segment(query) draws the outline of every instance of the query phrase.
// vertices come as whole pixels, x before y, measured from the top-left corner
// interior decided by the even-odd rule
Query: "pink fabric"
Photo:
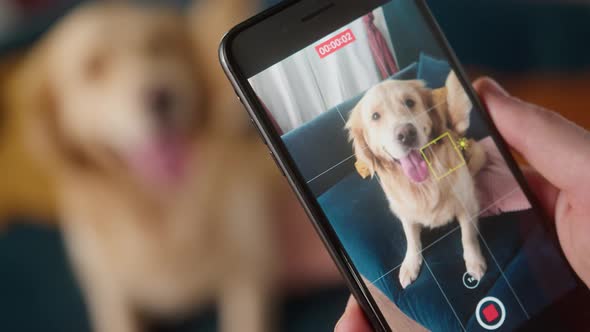
[[[373,57],[381,75],[381,79],[386,79],[399,71],[399,70],[392,53],[386,41],[381,32],[374,23],[374,14],[371,13],[362,18],[366,28],[366,29],[370,47]]]
[[[520,188],[516,180],[502,157],[500,152],[490,136],[478,142],[484,147],[488,160],[485,167],[480,171],[476,177],[476,185],[478,192],[478,196],[482,212],[481,217],[492,216],[508,212],[513,212],[526,210],[531,208],[530,203]]]

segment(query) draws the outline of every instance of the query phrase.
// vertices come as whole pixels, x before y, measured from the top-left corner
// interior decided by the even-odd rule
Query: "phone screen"
[[[301,176],[385,318],[409,330],[458,331],[514,330],[577,287],[576,281],[551,235],[547,232],[505,159],[483,110],[469,96],[441,41],[433,34],[428,20],[414,0],[395,0],[376,8],[250,77],[249,82],[267,113]]]

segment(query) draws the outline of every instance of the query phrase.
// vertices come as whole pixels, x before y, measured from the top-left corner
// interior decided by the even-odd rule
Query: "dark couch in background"
[[[88,317],[80,291],[77,286],[66,256],[59,233],[49,228],[24,226],[35,221],[20,218],[21,226],[15,226],[8,231],[0,232],[0,331],[13,332],[83,332],[90,331]],[[317,291],[282,299],[277,307],[280,323],[279,331],[288,332],[331,331],[335,324],[349,295],[347,289],[336,288]],[[182,322],[154,324],[153,332],[216,332],[217,318],[212,306],[210,310],[198,313],[192,318]]]

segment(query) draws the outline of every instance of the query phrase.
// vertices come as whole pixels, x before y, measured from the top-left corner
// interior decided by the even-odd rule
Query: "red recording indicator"
[[[331,54],[356,41],[356,38],[354,34],[351,29],[347,29],[341,33],[318,45],[315,48],[317,52],[321,59],[326,57]]]
[[[494,304],[490,304],[484,308],[482,312],[484,317],[488,324],[489,323],[490,323],[497,319],[500,315]]]

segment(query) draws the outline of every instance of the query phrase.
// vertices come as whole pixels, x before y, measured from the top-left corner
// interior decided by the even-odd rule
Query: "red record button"
[[[496,319],[500,317],[500,315],[497,309],[494,304],[488,304],[482,311],[484,318],[487,323],[491,323],[495,321]]]
[[[484,329],[489,330],[496,330],[502,326],[506,318],[506,312],[505,307],[502,302],[498,299],[494,297],[487,297],[482,299],[477,306],[476,313],[476,317],[477,321]]]

